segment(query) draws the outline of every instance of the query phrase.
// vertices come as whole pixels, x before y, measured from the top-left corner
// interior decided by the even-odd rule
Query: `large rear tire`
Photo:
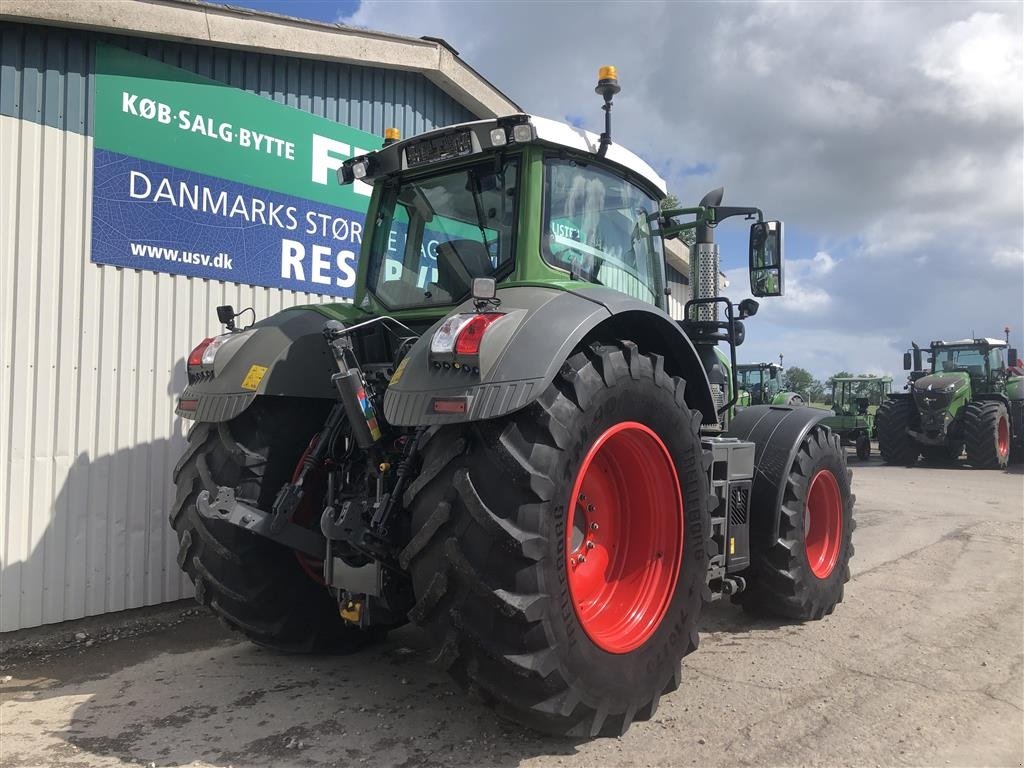
[[[1008,465],[1010,452],[1010,428],[1007,410],[1003,403],[995,401],[976,401],[966,405],[963,410],[964,435],[968,462],[976,468],[989,469],[1002,469]]]
[[[694,650],[709,553],[709,493],[698,432],[700,419],[683,401],[684,382],[665,373],[660,356],[642,354],[633,343],[592,345],[573,355],[536,403],[504,419],[437,430],[423,449],[423,469],[404,499],[412,512],[413,534],[400,562],[411,571],[417,602],[409,617],[427,630],[439,665],[502,714],[526,726],[551,734],[583,737],[622,734],[633,721],[651,718],[662,695],[678,687],[681,658]]]
[[[879,451],[885,463],[906,466],[911,466],[916,462],[920,452],[919,444],[908,434],[908,428],[914,415],[915,404],[908,398],[888,399],[880,405],[875,417],[877,432]]]
[[[844,585],[850,578],[849,561],[853,554],[852,533],[855,527],[853,512],[854,498],[850,490],[851,473],[846,464],[846,456],[839,437],[825,426],[814,426],[803,442],[787,477],[775,540],[768,547],[753,547],[753,573],[748,580],[748,588],[737,597],[746,610],[804,620],[819,619],[831,613],[844,596]]]
[[[202,489],[215,495],[219,485],[234,488],[238,498],[268,511],[280,487],[288,480],[313,434],[323,426],[327,411],[321,402],[271,398],[258,401],[230,422],[195,424],[188,437],[188,448],[173,472],[178,494],[170,519],[179,539],[178,563],[194,583],[196,599],[255,643],[287,652],[352,651],[381,634],[361,631],[348,625],[340,618],[335,599],[305,571],[293,550],[224,522],[202,518],[195,503]]]

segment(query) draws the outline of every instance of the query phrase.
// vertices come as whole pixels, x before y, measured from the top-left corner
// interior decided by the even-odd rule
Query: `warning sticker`
[[[268,369],[268,367],[253,364],[250,368],[241,384],[242,389],[254,391],[258,388],[261,381]]]
[[[396,384],[401,378],[409,362],[409,358],[407,355],[401,362],[390,380],[389,384]]]

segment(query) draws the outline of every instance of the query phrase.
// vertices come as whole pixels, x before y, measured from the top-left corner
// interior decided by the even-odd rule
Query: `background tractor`
[[[872,438],[877,437],[875,426],[875,415],[871,409],[880,406],[891,392],[892,377],[833,377],[830,381],[832,389],[832,410],[834,415],[823,420],[840,438],[843,445],[854,445],[858,459],[866,461],[870,458]]]
[[[754,364],[741,364],[737,366],[738,395],[737,406],[742,407],[753,405],[801,405],[804,399],[797,393],[782,390],[781,379],[782,366],[775,363],[756,363]]]
[[[990,338],[932,341],[928,360],[929,370],[922,370],[921,350],[916,344],[904,356],[904,369],[910,371],[909,393],[892,393],[875,415],[880,454],[887,463],[912,465],[922,454],[927,461],[940,463],[957,460],[966,447],[967,461],[976,468],[1002,468],[1007,465],[1012,448],[1019,449],[1024,439],[1024,379],[1013,374],[1017,361],[1017,349],[1009,349],[1006,341]]]
[[[660,697],[680,685],[680,658],[697,648],[697,623],[703,602],[729,597],[747,608],[797,619],[821,619],[842,600],[854,526],[850,476],[838,438],[815,409],[753,405],[729,420],[735,400],[735,346],[758,303],[718,297],[716,227],[731,216],[750,218],[749,269],[754,296],[779,295],[783,287],[782,226],[752,207],[723,207],[720,188],[692,208],[660,211],[666,185],[644,161],[611,141],[610,110],[618,85],[613,68],[605,68],[596,89],[605,101],[605,132],[600,136],[524,113],[427,132],[344,162],[339,180],[372,183],[354,302],[292,308],[237,330],[232,307],[217,310],[228,333],[201,342],[188,357],[189,382],[176,411],[195,423],[175,473],[179,496],[171,518],[180,542],[179,562],[194,582],[197,598],[258,644],[289,651],[354,650],[408,621],[424,628],[435,662],[505,716],[547,733],[580,736],[623,733],[633,720],[652,717]],[[680,324],[668,316],[662,240],[695,229],[694,266],[698,288]]]

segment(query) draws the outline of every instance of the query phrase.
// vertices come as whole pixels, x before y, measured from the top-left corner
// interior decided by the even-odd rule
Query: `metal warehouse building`
[[[406,135],[457,122],[520,110],[440,41],[386,35],[182,0],[92,1],[4,0],[0,10],[0,491],[0,632],[168,601],[191,594],[176,561],[177,545],[166,518],[174,497],[169,477],[183,446],[184,424],[173,415],[173,397],[185,384],[184,357],[196,341],[218,332],[215,306],[252,307],[259,318],[292,305],[348,296],[365,199],[334,184],[332,170],[351,152],[377,147],[385,127],[396,126]]]

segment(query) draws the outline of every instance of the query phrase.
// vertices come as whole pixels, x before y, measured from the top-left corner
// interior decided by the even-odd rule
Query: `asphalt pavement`
[[[0,766],[403,766],[612,766],[813,765],[1020,766],[1024,760],[1022,661],[1024,657],[1024,529],[1024,477],[1020,464],[1006,472],[967,469],[894,468],[851,458],[857,502],[856,554],[844,602],[824,621],[801,624],[753,619],[729,604],[714,604],[703,613],[700,649],[684,661],[682,687],[665,698],[652,721],[635,724],[623,738],[569,741],[541,737],[501,720],[458,690],[444,674],[427,666],[424,640],[411,627],[393,632],[386,644],[354,656],[289,657],[262,650],[224,629],[204,612],[173,605],[121,625],[92,621],[0,638]]]

